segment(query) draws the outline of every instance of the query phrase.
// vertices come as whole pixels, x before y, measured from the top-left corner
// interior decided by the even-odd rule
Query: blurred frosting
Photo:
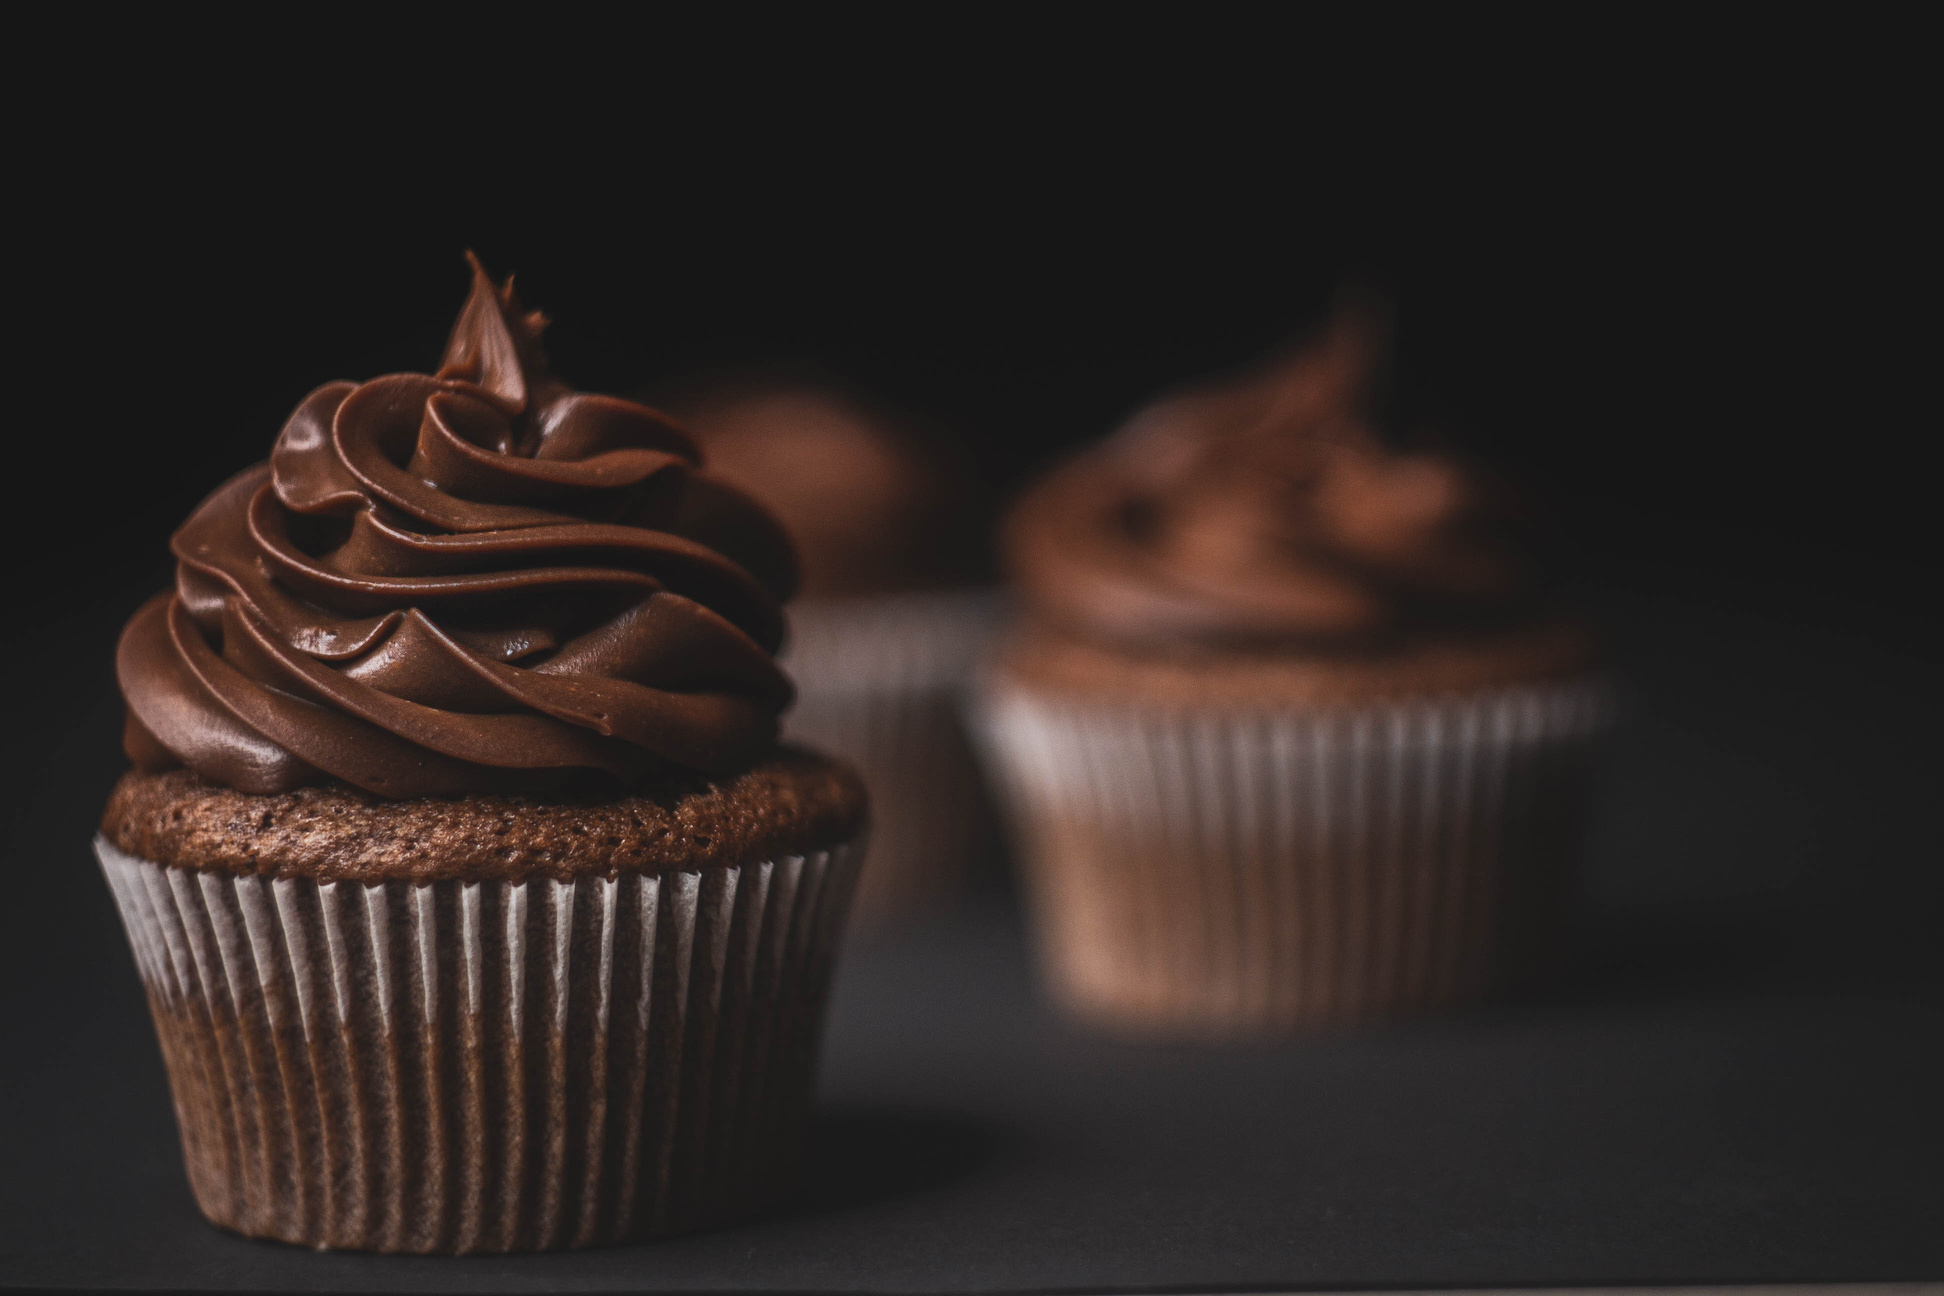
[[[1006,527],[1007,555],[1031,606],[1069,630],[1132,646],[1365,643],[1428,624],[1488,621],[1517,605],[1530,580],[1507,534],[1509,520],[1501,496],[1446,456],[1388,450],[1366,417],[1363,401],[1383,339],[1373,316],[1347,310],[1318,342],[1240,381],[1164,399],[1140,413],[1118,434],[1055,471],[1023,500]]]
[[[757,504],[705,472],[689,435],[660,413],[633,402],[572,391],[549,375],[540,343],[545,317],[522,310],[509,283],[497,289],[475,260],[473,285],[436,375],[401,374],[319,387],[292,413],[267,462],[242,472],[211,494],[173,537],[177,585],[139,609],[117,650],[129,755],[145,770],[184,764],[206,778],[255,794],[334,778],[393,798],[557,785],[577,771],[600,771],[624,781],[672,771],[727,771],[767,749],[793,690],[772,659],[785,633],[781,605],[797,582],[790,541]]]
[[[739,381],[720,381],[676,396],[669,404],[704,445],[713,472],[763,502],[781,521],[795,543],[803,569],[802,595],[807,598],[858,596],[932,587],[964,579],[975,569],[982,528],[976,525],[977,494],[969,465],[954,464],[950,446],[923,441],[905,426],[838,390],[815,384],[754,377]]]

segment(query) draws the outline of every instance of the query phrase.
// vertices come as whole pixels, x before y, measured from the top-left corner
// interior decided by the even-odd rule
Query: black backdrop
[[[1290,29],[1218,19],[1049,30],[956,16],[935,30],[813,22],[470,36],[482,44],[416,47],[361,31],[319,33],[239,62],[149,48],[184,32],[127,33],[35,125],[15,178],[34,232],[13,245],[32,366],[22,384],[39,431],[16,444],[59,465],[45,491],[86,497],[95,526],[65,529],[13,578],[57,616],[160,580],[165,534],[218,480],[264,453],[288,409],[317,382],[431,365],[462,294],[468,245],[552,315],[557,364],[577,386],[618,391],[715,364],[807,361],[956,427],[1001,492],[1165,386],[1244,362],[1313,323],[1346,280],[1388,292],[1399,306],[1398,406],[1542,485],[1564,508],[1584,567],[1649,587],[1669,582],[1920,645],[1908,583],[1927,569],[1929,480],[1911,464],[1935,419],[1918,389],[1934,330],[1912,325],[1936,290],[1918,125],[1926,104],[1896,33],[1783,27],[1658,30],[1596,20],[1578,31],[1484,18]]]

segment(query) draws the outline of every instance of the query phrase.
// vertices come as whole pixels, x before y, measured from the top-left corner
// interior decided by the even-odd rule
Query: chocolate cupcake
[[[1543,956],[1584,796],[1589,752],[1605,711],[1591,634],[1555,608],[1517,543],[1517,516],[1504,495],[1448,457],[1388,449],[1364,415],[1362,399],[1378,338],[1368,318],[1345,314],[1321,343],[1242,381],[1164,400],[1036,486],[1007,522],[1007,556],[1028,606],[989,674],[982,709],[985,744],[1014,815],[1045,965],[1058,998],[1087,1017],[1140,1030],[1222,1033],[1369,1019],[1465,1001],[1534,967]]]
[[[173,537],[178,580],[131,619],[117,653],[132,769],[113,790],[96,844],[150,996],[197,1204],[220,1226],[308,1246],[423,1252],[515,1251],[581,1245],[690,1229],[759,1209],[786,1189],[801,1153],[825,993],[860,854],[864,791],[844,765],[775,741],[792,688],[773,660],[796,570],[788,540],[761,508],[705,472],[686,433],[644,405],[572,391],[549,375],[539,342],[543,323],[474,264],[474,285],[437,372],[321,386],[291,415],[269,458],[213,492]]]
[[[970,470],[941,438],[921,436],[909,423],[829,386],[769,376],[708,383],[672,400],[671,407],[698,434],[713,471],[768,505],[796,541],[805,574],[783,660],[800,690],[787,733],[857,762],[872,792],[872,865],[861,881],[854,915],[861,925],[911,911],[946,897],[997,843],[996,827],[961,720],[963,694],[992,634],[997,603],[992,590],[974,582],[982,567],[986,516]]]

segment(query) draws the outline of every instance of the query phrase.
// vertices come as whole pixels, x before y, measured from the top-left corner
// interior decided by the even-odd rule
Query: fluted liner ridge
[[[824,1002],[861,849],[855,845],[744,866],[569,881],[326,883],[161,867],[95,840],[145,984],[176,1106],[194,1198],[212,1221],[242,1233],[310,1246],[398,1252],[503,1252],[580,1246],[683,1231],[760,1209],[789,1188],[807,1125]]]
[[[1056,996],[1083,1015],[1135,1029],[1222,1034],[1376,1019],[1464,1002],[1544,965],[1557,928],[1572,852],[1585,809],[1593,747],[1610,711],[1604,682],[1589,680],[1498,689],[1419,700],[1281,710],[1130,706],[1066,699],[998,682],[973,714],[1009,811],[1034,909],[1042,958]]]

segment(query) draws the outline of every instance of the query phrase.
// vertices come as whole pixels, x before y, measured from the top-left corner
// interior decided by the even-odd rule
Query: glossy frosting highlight
[[[246,793],[274,793],[334,778],[389,798],[552,787],[585,770],[626,782],[678,770],[719,772],[747,763],[770,746],[792,689],[774,663],[797,570],[788,539],[757,504],[702,472],[699,452],[682,428],[645,405],[571,390],[549,375],[539,339],[545,323],[474,263],[474,284],[436,375],[402,374],[317,388],[289,418],[269,459],[215,490],[173,537],[177,587],[145,604],[124,631],[117,657],[131,759],[148,771],[179,765]]]
[[[1371,644],[1428,625],[1489,621],[1517,604],[1530,582],[1508,534],[1505,500],[1449,457],[1390,450],[1369,423],[1362,404],[1383,337],[1371,316],[1346,311],[1319,342],[1239,382],[1168,398],[1146,409],[1110,440],[1056,470],[1022,501],[1006,528],[1007,557],[1034,609],[1067,630],[1134,648]]]

